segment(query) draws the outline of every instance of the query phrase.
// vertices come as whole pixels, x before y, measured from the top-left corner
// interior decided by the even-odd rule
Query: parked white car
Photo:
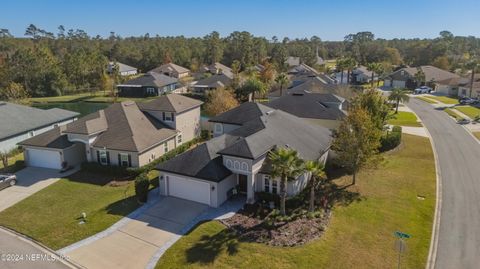
[[[422,86],[414,90],[414,94],[421,94],[430,93],[432,92],[432,88],[431,88],[427,86]]]

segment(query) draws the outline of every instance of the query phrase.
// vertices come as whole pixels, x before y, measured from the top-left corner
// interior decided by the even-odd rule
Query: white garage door
[[[397,88],[405,88],[405,81],[403,81],[393,80],[392,87]]]
[[[60,156],[59,152],[55,151],[44,150],[34,149],[27,149],[27,153],[28,163],[29,166],[37,167],[41,167],[55,169],[61,169],[61,163]]]
[[[205,204],[210,205],[210,184],[203,182],[188,179],[174,176],[169,176],[168,183],[169,192],[168,192],[170,196],[174,196],[180,198],[197,202]]]

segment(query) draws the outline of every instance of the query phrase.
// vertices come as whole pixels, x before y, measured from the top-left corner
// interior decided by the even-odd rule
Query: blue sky
[[[480,36],[480,0],[365,0],[361,1],[347,0],[314,1],[306,0],[237,0],[233,1],[219,0],[188,0],[178,1],[116,0],[75,0],[16,0],[2,2],[0,14],[0,28],[6,28],[16,36],[23,36],[26,27],[32,23],[43,29],[56,33],[58,25],[64,25],[67,29],[75,28],[83,29],[91,35],[108,36],[111,30],[123,37],[148,33],[152,35],[158,34],[162,36],[182,35],[187,36],[203,36],[216,29],[223,37],[236,30],[246,30],[253,34],[270,38],[275,35],[281,39],[286,36],[292,38],[318,36],[323,40],[342,40],[345,35],[362,31],[370,31],[380,38],[393,38],[436,37],[441,30],[448,30],[457,35],[467,35]]]

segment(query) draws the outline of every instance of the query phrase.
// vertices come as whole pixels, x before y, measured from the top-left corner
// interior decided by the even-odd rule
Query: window
[[[177,136],[177,142],[178,144],[182,143],[182,135],[180,132]]]
[[[218,123],[215,123],[215,133],[219,134],[223,133],[223,128],[222,124]]]
[[[129,167],[129,161],[128,154],[122,153],[120,155],[120,165],[125,167]]]
[[[58,122],[57,124],[56,122],[53,126],[54,128],[59,126]]]
[[[30,131],[29,133],[28,131],[28,137],[33,137],[35,135],[34,131]]]
[[[272,188],[271,192],[275,194],[276,194],[278,193],[277,186],[278,183],[277,180],[273,180],[272,183]]]
[[[168,152],[168,143],[166,142],[164,142],[164,151],[165,153]]]
[[[156,157],[155,153],[152,153],[151,155],[151,159],[154,160],[156,159]]]
[[[163,120],[166,121],[174,121],[174,113],[168,112],[163,112]]]
[[[99,153],[99,157],[100,163],[105,165],[108,164],[107,154],[106,150],[100,150]]]
[[[155,88],[150,87],[146,89],[148,95],[149,94],[155,94]]]
[[[266,192],[270,192],[270,177],[268,175],[264,175],[264,191]]]

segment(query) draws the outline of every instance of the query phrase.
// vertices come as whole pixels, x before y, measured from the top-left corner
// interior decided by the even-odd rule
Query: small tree
[[[208,92],[207,97],[207,101],[205,105],[205,111],[208,115],[215,116],[222,113],[227,111],[239,105],[238,101],[235,97],[231,90],[221,88]]]
[[[356,175],[360,169],[369,163],[375,163],[376,159],[376,155],[380,146],[380,142],[381,132],[375,125],[367,111],[360,107],[355,107],[348,112],[348,114],[339,127],[336,133],[332,144],[332,148],[338,155],[339,162],[352,173],[352,185],[354,185],[356,181]]]
[[[11,82],[4,88],[0,88],[0,99],[9,101],[16,102],[23,100],[29,97],[28,93],[25,89],[22,84],[13,82]]]
[[[256,78],[250,78],[245,81],[245,83],[236,91],[238,92],[240,96],[251,95],[252,97],[252,101],[255,101],[255,93],[262,94],[262,95],[266,93],[267,89],[266,85],[262,82]]]
[[[402,102],[404,103],[409,101],[408,91],[404,89],[400,88],[394,88],[391,92],[389,97],[388,98],[389,100],[397,102],[396,103],[396,107],[395,114],[399,113],[398,112],[399,103]]]
[[[280,86],[280,96],[283,96],[283,87],[287,85],[289,82],[288,76],[285,73],[281,73],[275,78],[275,82]]]
[[[277,148],[269,153],[269,157],[272,165],[272,170],[271,174],[273,178],[280,177],[280,211],[281,215],[286,215],[285,203],[287,194],[286,187],[288,180],[292,180],[296,178],[302,171],[302,161],[295,150],[286,148]]]
[[[390,108],[385,97],[379,92],[373,89],[369,89],[371,90],[367,90],[353,99],[353,106],[361,108],[367,112],[373,122],[375,127],[380,130],[383,130],[386,124],[386,122],[389,116]]]
[[[324,185],[326,181],[326,175],[324,171],[324,165],[318,161],[309,161],[305,162],[304,167],[305,171],[310,173],[311,177],[310,178],[310,189],[309,210],[311,212],[313,212],[315,208],[315,189],[320,185]]]
[[[415,82],[416,80],[417,87],[421,86],[421,84],[425,82],[426,77],[424,72],[423,71],[419,66],[417,69],[417,71],[414,76],[415,78]]]
[[[143,203],[147,202],[148,196],[148,190],[150,183],[145,173],[142,173],[136,177],[135,182],[135,191],[137,199],[139,202]]]
[[[377,71],[381,68],[382,65],[379,63],[370,63],[368,64],[367,65],[367,70],[371,71],[372,72],[371,77],[371,88],[374,88],[374,77],[377,72],[377,77],[378,75]],[[376,79],[379,80],[379,79],[380,78]]]

